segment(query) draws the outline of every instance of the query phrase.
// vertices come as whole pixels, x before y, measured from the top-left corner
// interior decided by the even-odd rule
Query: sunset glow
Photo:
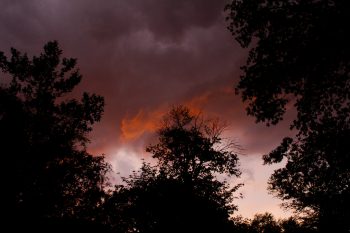
[[[87,91],[104,96],[106,104],[105,111],[101,121],[95,125],[90,137],[89,152],[98,155],[104,154],[118,175],[112,175],[113,182],[119,182],[119,177],[128,175],[141,166],[142,160],[151,161],[150,155],[145,152],[145,147],[154,141],[155,135],[164,114],[172,106],[179,104],[187,105],[195,114],[200,112],[209,117],[218,117],[229,126],[223,135],[237,142],[243,149],[240,159],[242,174],[241,180],[246,185],[238,191],[243,193],[244,198],[237,201],[240,215],[251,218],[255,213],[270,212],[279,217],[291,216],[291,212],[285,212],[278,206],[281,202],[268,193],[266,189],[268,177],[276,167],[262,166],[261,156],[275,147],[285,135],[289,134],[288,127],[292,115],[286,115],[286,120],[279,125],[269,128],[261,124],[256,124],[253,118],[246,116],[245,107],[240,98],[234,94],[234,87],[241,74],[240,67],[244,64],[247,54],[234,40],[227,29],[223,10],[226,0],[198,0],[188,1],[184,0],[144,1],[127,0],[123,1],[108,0],[104,1],[86,0],[62,1],[52,0],[48,1],[34,0],[15,4],[10,1],[2,1],[0,19],[0,50],[8,53],[11,46],[33,55],[39,52],[43,44],[50,40],[57,40],[63,48],[64,56],[77,58],[83,79],[78,91]]]

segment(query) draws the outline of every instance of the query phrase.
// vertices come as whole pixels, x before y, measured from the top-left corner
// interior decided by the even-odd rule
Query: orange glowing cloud
[[[164,115],[169,111],[169,107],[163,105],[152,111],[146,111],[142,109],[138,111],[136,115],[129,117],[124,117],[121,121],[121,133],[122,139],[127,140],[134,140],[140,138],[143,134],[155,132],[160,126],[160,122],[161,122]],[[193,114],[197,114],[201,113],[204,105],[209,101],[211,92],[207,92],[180,103],[188,107]]]
[[[194,97],[185,102],[184,105],[188,107],[193,114],[198,114],[202,112],[202,109],[205,104],[208,103],[210,95],[210,92],[206,92],[202,94]]]
[[[143,135],[146,132],[154,132],[158,127],[158,123],[161,119],[164,113],[165,112],[157,110],[152,112],[147,112],[143,110],[140,110],[136,115],[130,118],[125,117],[127,118],[122,119],[121,124],[121,128],[122,138],[127,140],[131,140],[136,139]]]

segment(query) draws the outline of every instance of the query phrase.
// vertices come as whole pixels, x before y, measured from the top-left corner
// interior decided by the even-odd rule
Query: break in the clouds
[[[272,149],[288,131],[288,123],[269,128],[255,124],[254,119],[247,117],[239,97],[234,95],[233,88],[240,75],[239,67],[244,64],[247,52],[239,47],[226,28],[224,9],[225,0],[50,0],[0,0],[0,50],[8,53],[10,46],[34,55],[41,51],[43,44],[50,40],[58,40],[65,56],[78,58],[78,65],[84,78],[78,91],[94,92],[104,96],[106,102],[105,113],[102,121],[95,126],[91,137],[90,152],[97,154],[105,154],[115,169],[125,174],[131,169],[137,169],[140,163],[138,158],[145,157],[144,148],[154,137],[154,132],[162,115],[174,104],[186,104],[196,111],[202,110],[204,114],[214,117],[219,117],[229,125],[225,135],[243,146],[245,156],[252,155],[254,162],[250,163],[243,159],[242,164],[243,172],[250,175],[245,177],[248,181],[246,187],[246,202],[252,201],[260,192],[267,204],[271,203],[266,190],[254,177],[261,171],[266,178],[271,169],[258,165],[252,167],[248,164],[261,164],[260,155]]]

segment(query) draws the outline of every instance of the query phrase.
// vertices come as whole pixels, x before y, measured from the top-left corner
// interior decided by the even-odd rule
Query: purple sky
[[[284,136],[288,134],[288,120],[278,126],[268,128],[261,124],[255,124],[254,119],[246,116],[244,106],[239,97],[234,95],[233,88],[240,75],[239,67],[244,64],[247,51],[240,48],[226,28],[225,15],[223,11],[226,1],[221,0],[53,0],[1,0],[0,15],[0,50],[8,53],[10,46],[33,55],[41,51],[43,45],[50,40],[58,40],[65,56],[78,58],[78,65],[84,78],[78,89],[97,93],[104,96],[106,101],[105,113],[102,121],[95,126],[91,138],[90,152],[97,154],[104,153],[115,169],[123,175],[127,175],[141,164],[141,157],[150,158],[143,150],[154,138],[154,131],[161,116],[174,104],[185,104],[195,110],[201,110],[207,116],[218,117],[229,125],[225,136],[239,143],[244,149],[244,153],[241,157],[242,180],[246,185],[240,190],[244,195],[244,199],[238,200],[239,210],[238,214],[251,218],[254,213],[271,212],[278,216],[287,216],[291,214],[279,208],[280,201],[266,192],[267,179],[275,167],[262,166],[261,155],[274,148]],[[293,117],[288,114],[287,119]]]

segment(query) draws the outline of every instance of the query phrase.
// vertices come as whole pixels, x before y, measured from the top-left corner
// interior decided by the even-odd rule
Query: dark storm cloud
[[[58,40],[65,56],[78,58],[78,65],[84,78],[77,90],[93,92],[103,95],[106,101],[105,113],[102,121],[95,126],[91,138],[90,151],[95,154],[105,153],[116,169],[124,174],[140,165],[139,156],[145,156],[144,148],[150,140],[162,114],[173,104],[186,104],[196,110],[200,109],[210,116],[218,116],[229,125],[228,136],[239,142],[246,150],[246,154],[262,154],[273,148],[285,134],[288,128],[286,123],[268,129],[262,125],[255,125],[254,119],[246,117],[244,106],[238,96],[233,94],[233,87],[240,75],[239,67],[244,64],[247,52],[239,48],[226,28],[223,10],[226,0],[0,0],[0,50],[8,53],[10,46],[34,55],[41,51],[43,44],[50,40]],[[255,171],[248,167],[249,171],[254,175]]]
[[[85,0],[80,0],[69,4],[71,7],[73,5],[72,13],[81,17],[88,23],[87,27],[92,36],[99,40],[107,40],[118,37],[121,37],[135,30],[148,30],[158,39],[172,40],[177,39],[181,39],[188,29],[199,27],[200,28],[207,28],[214,24],[222,14],[222,12],[225,1],[221,0],[190,0],[192,1],[184,0],[145,0],[147,1],[133,0],[124,1],[118,0],[107,0],[103,1]]]
[[[141,112],[154,112],[174,104],[189,102],[204,95],[209,95],[201,108],[222,118],[230,123],[239,136],[243,137],[250,150],[254,152],[269,144],[266,138],[280,137],[279,133],[272,134],[259,142],[252,143],[264,130],[264,126],[256,126],[251,118],[246,118],[239,98],[232,93],[221,92],[222,89],[231,89],[240,72],[238,68],[245,61],[245,52],[238,47],[225,27],[223,9],[225,4],[225,0],[149,0],[145,1],[135,0],[80,0],[70,1],[48,0],[17,1],[3,0],[0,17],[0,31],[3,38],[0,42],[1,50],[6,50],[12,46],[33,53],[38,53],[45,42],[54,39],[59,41],[64,51],[64,55],[78,58],[78,64],[85,78],[79,89],[99,93],[106,98],[106,112],[103,121],[95,127],[91,148],[100,152],[103,148],[115,146],[121,133],[120,129],[123,119],[132,119]]]
[[[181,38],[187,30],[195,27],[204,28],[212,26],[218,19],[221,15],[225,1],[220,0],[216,1],[208,0],[194,0],[190,1],[186,0],[177,0],[179,1],[167,0],[162,1],[154,0],[142,1],[141,6],[145,13],[145,19],[148,29],[152,31],[157,37],[164,38],[171,40]]]

